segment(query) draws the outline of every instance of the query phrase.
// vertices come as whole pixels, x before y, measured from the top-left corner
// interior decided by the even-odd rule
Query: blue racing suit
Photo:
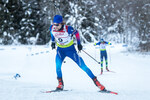
[[[112,44],[109,42],[103,41],[105,42],[100,42],[93,44],[95,45],[99,45],[100,47],[100,54],[101,64],[101,68],[103,68],[103,58],[105,58],[106,67],[108,67],[107,53],[106,48],[106,47],[109,43],[110,46]]]
[[[86,72],[88,76],[92,79],[95,77],[91,70],[86,66],[83,60],[77,53],[76,49],[75,49],[72,36],[75,35],[77,40],[77,44],[79,45],[80,43],[80,39],[78,31],[73,29],[71,26],[63,25],[63,29],[58,31],[56,31],[54,27],[53,26],[53,25],[50,26],[50,30],[51,38],[52,42],[56,42],[57,44],[57,52],[55,62],[56,60],[56,68],[57,78],[62,78],[62,73],[61,69],[62,63],[66,56],[67,57],[68,57],[72,59],[82,70]]]

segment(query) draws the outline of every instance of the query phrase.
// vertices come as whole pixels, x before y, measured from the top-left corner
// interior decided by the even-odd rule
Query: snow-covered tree
[[[0,44],[45,44],[49,42],[50,38],[49,27],[52,23],[54,15],[58,14],[62,15],[66,24],[72,26],[79,31],[81,37],[82,43],[88,43],[97,41],[101,38],[104,38],[105,40],[112,41],[118,43],[124,43],[129,45],[133,48],[136,48],[142,51],[149,51],[150,49],[149,45],[150,45],[150,15],[150,0],[1,0],[0,3],[0,40]],[[34,43],[33,42],[34,39]]]

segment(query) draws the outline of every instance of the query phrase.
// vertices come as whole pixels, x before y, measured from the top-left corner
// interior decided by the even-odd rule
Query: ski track
[[[65,87],[64,88],[71,91],[60,92],[56,93],[42,93],[39,91],[46,90],[51,90],[55,89],[57,85],[55,65],[55,56],[56,52],[54,49],[52,52],[51,48],[44,46],[5,46],[1,46],[0,55],[1,64],[0,69],[0,100],[99,100],[97,99],[106,100],[150,100],[149,93],[150,95],[150,79],[147,77],[150,76],[150,70],[149,63],[150,56],[139,56],[141,55],[127,53],[125,49],[119,45],[108,49],[108,54],[109,66],[110,70],[114,71],[116,73],[108,72],[104,71],[104,75],[100,75],[100,65],[98,64],[83,52],[79,53],[79,54],[84,60],[86,64],[92,71],[96,75],[98,79],[106,88],[106,89],[118,92],[118,95],[109,94],[103,93],[99,93],[97,88],[92,81],[71,59],[67,58],[65,59],[66,63],[63,63],[62,68]],[[89,44],[90,45],[84,45],[84,50],[98,60],[99,60],[99,50]],[[12,77],[17,73],[18,73],[22,76],[16,80]],[[31,55],[38,53],[37,55]]]

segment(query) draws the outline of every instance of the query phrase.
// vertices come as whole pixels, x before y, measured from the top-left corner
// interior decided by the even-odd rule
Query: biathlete
[[[88,76],[93,80],[95,84],[101,91],[105,91],[106,90],[104,86],[97,80],[97,78],[92,72],[85,64],[83,60],[78,54],[76,50],[74,45],[73,38],[72,36],[75,35],[77,40],[77,46],[79,51],[83,50],[82,49],[82,46],[80,40],[79,32],[77,30],[73,29],[73,27],[65,25],[63,21],[63,19],[61,15],[55,15],[53,21],[53,25],[50,26],[51,41],[52,41],[51,45],[52,49],[55,49],[56,46],[55,46],[57,43],[57,52],[55,62],[56,60],[56,70],[58,82],[59,83],[57,87],[56,86],[56,90],[63,90],[64,86],[64,84],[62,76],[62,72],[61,68],[63,60],[67,57],[71,58],[83,71],[85,71]]]
[[[94,44],[95,46],[98,45],[100,46],[100,52],[101,66],[101,74],[103,74],[103,58],[105,58],[106,70],[109,71],[108,66],[108,62],[107,55],[106,46],[109,45],[113,45],[109,42],[104,41],[104,39],[101,39],[99,42]]]

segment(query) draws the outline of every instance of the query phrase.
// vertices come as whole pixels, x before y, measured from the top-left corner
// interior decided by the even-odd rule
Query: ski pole
[[[101,63],[99,62],[94,58],[86,52],[83,50],[81,50],[85,53],[95,61],[99,64]]]

